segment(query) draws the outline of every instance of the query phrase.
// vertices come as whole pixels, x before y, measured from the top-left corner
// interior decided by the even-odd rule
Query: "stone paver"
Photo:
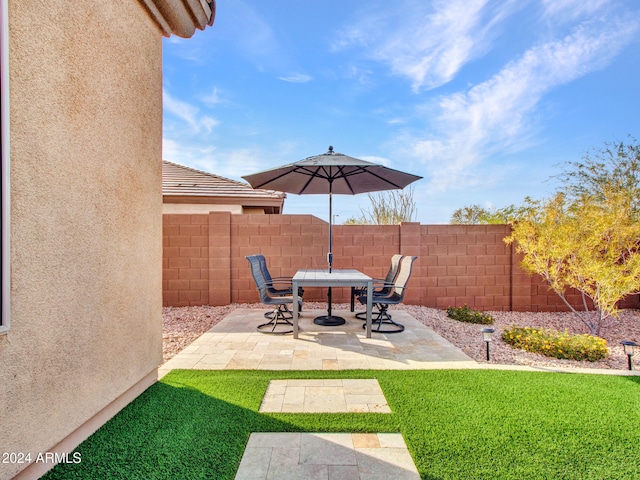
[[[333,413],[340,412],[363,413],[392,413],[382,391],[376,379],[326,379],[324,380],[274,380],[270,382],[260,407],[260,412],[301,413]]]
[[[328,480],[350,479],[371,480],[377,479],[392,480],[407,480],[420,479],[419,475],[401,434],[385,433],[362,434],[342,433],[252,433],[235,478],[237,480],[323,479]]]
[[[195,369],[328,370],[359,369],[417,369],[440,368],[477,368],[478,364],[456,347],[403,311],[393,311],[394,319],[406,325],[406,330],[398,334],[380,334],[374,332],[372,338],[366,339],[361,320],[356,319],[353,313],[346,311],[334,312],[344,317],[347,323],[337,327],[324,327],[313,324],[312,319],[324,312],[320,311],[305,311],[300,320],[301,336],[296,340],[290,336],[274,336],[256,332],[255,328],[263,319],[264,310],[246,309],[237,309],[159,369],[160,377],[175,368]]]

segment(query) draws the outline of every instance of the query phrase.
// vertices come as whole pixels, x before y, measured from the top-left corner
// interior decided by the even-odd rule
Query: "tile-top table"
[[[371,338],[371,323],[373,279],[357,270],[337,269],[333,269],[331,273],[326,270],[300,270],[292,277],[293,301],[293,334],[294,338],[298,338],[298,308],[294,307],[298,304],[298,288],[303,286],[318,287],[342,287],[367,286],[366,329],[366,337]]]

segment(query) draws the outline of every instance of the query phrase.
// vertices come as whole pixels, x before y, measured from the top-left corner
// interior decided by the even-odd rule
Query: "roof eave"
[[[190,204],[223,204],[227,205],[232,204],[239,204],[243,206],[278,206],[282,208],[284,203],[285,197],[268,198],[244,197],[204,196],[190,196],[178,195],[176,196],[164,194],[163,197],[163,203]]]
[[[252,194],[249,192],[248,194],[236,193],[209,193],[187,192],[172,190],[163,190],[163,197],[179,198],[198,199],[203,203],[210,201],[210,199],[230,199],[230,201],[269,200],[279,201],[286,198],[286,194]]]
[[[208,26],[212,26],[215,19],[216,7],[215,0],[139,0],[146,8],[151,17],[156,23],[164,36],[168,37],[173,34],[183,38],[188,38],[194,35],[196,29],[204,30]]]

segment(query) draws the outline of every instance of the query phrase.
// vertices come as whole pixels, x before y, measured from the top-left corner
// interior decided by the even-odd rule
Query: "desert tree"
[[[476,204],[462,207],[455,210],[451,216],[450,221],[451,224],[481,224],[486,223],[485,220],[486,216],[490,213],[488,209]]]
[[[621,194],[627,197],[631,207],[631,214],[640,215],[640,146],[633,137],[629,137],[629,144],[621,141],[604,143],[604,147],[590,150],[580,161],[566,162],[563,166],[562,172],[555,177],[561,182],[563,191],[574,198],[578,198],[582,195],[593,195],[597,201],[605,202],[608,195],[613,192],[617,195]]]
[[[450,224],[505,224],[509,223],[517,217],[518,213],[518,208],[514,204],[501,208],[494,208],[496,207],[486,208],[474,203],[474,205],[459,208],[454,211],[450,219]]]
[[[367,194],[371,205],[368,209],[361,208],[360,216],[347,219],[344,223],[346,225],[368,224],[385,225],[394,225],[404,222],[410,222],[415,218],[417,211],[417,207],[414,198],[414,192],[413,187],[409,187],[402,190],[394,190]]]
[[[557,176],[561,186],[551,199],[539,201],[527,199],[514,217],[512,234],[504,241],[516,244],[517,251],[523,253],[523,268],[542,277],[572,311],[577,314],[593,334],[598,334],[611,318],[618,315],[617,305],[621,299],[640,290],[640,145],[630,136],[630,143],[610,142],[598,149],[592,149],[579,161],[566,162]],[[582,294],[582,309],[577,309],[568,303],[565,294],[570,287]],[[594,305],[591,311],[589,303]]]
[[[549,199],[541,201],[526,199],[517,221],[512,223],[512,234],[504,239],[507,244],[514,243],[518,252],[523,254],[522,267],[526,271],[540,275],[549,286],[580,319],[592,335],[599,335],[602,328],[608,326],[611,319],[617,317],[619,301],[629,295],[638,292],[640,287],[640,224],[634,211],[635,203],[626,192],[603,186],[599,193],[558,192]],[[566,296],[569,289],[575,289],[582,296],[582,304],[579,308],[572,305]]]

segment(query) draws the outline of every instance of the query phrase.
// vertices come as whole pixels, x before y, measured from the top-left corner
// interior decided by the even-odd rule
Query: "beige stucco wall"
[[[228,211],[234,214],[243,214],[243,209],[242,205],[233,205],[197,204],[169,203],[163,203],[162,208],[162,214],[206,214],[212,211]],[[265,209],[260,209],[263,214]]]
[[[162,81],[160,32],[140,3],[134,0],[76,1],[9,0],[12,246],[11,330],[0,338],[0,452],[46,452],[127,389],[156,369],[162,358],[161,314],[162,202],[161,191]],[[25,465],[0,464],[0,478],[10,478]]]

